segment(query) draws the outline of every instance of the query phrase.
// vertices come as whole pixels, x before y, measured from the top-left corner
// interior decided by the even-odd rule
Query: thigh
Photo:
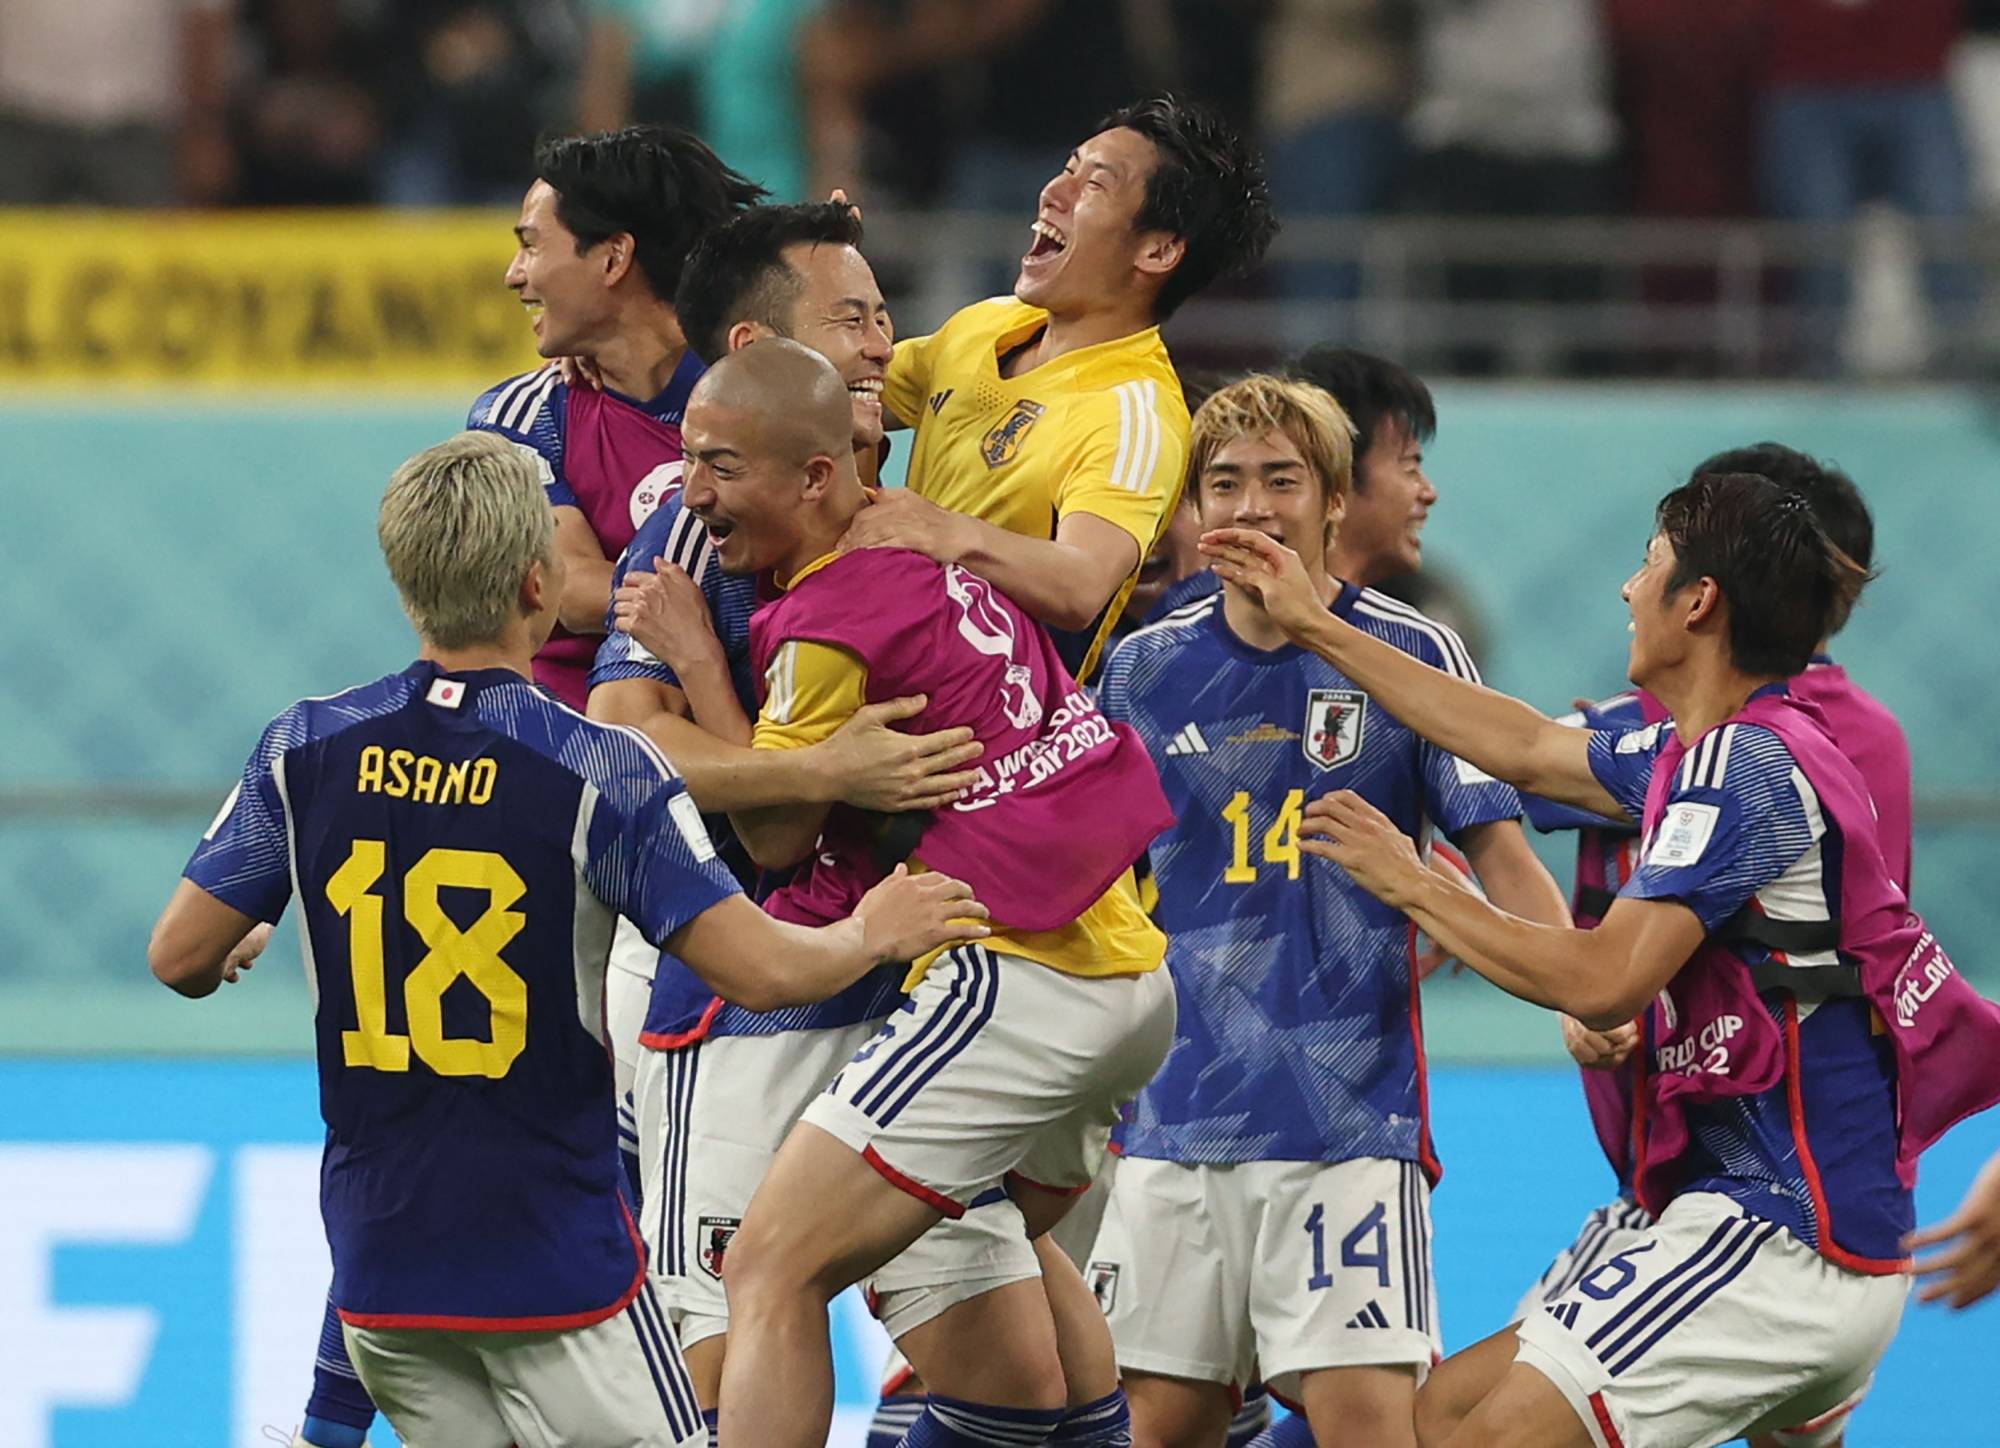
[[[1043,1184],[1078,1189],[1089,1183],[1098,1163],[1079,1136],[1078,1119],[1104,1117],[1148,1080],[1172,1038],[1171,985],[1138,976],[1088,981],[978,947],[963,947],[940,958],[909,998],[806,1111],[805,1119],[861,1154],[891,1182],[949,1216],[1018,1167],[1040,1140],[1073,1142],[1066,1152],[1051,1148],[1042,1169],[1059,1179]]]
[[[1212,1384],[1241,1392],[1255,1377],[1248,1299],[1249,1260],[1255,1244],[1256,1223],[1218,1207],[1212,1181],[1229,1170],[1130,1157],[1121,1161],[1085,1278],[1106,1314],[1121,1370]]]
[[[1420,1441],[1429,1445],[1442,1444],[1506,1378],[1518,1355],[1519,1345],[1515,1329],[1512,1325],[1444,1359],[1425,1379],[1414,1403]]]
[[[653,1284],[648,1281],[627,1308],[591,1326],[550,1333],[480,1335],[476,1348],[494,1385],[497,1402],[519,1448],[675,1448],[707,1442],[695,1393]]]
[[[1250,1296],[1250,1313],[1264,1379],[1288,1399],[1299,1401],[1298,1375],[1309,1371],[1362,1366],[1409,1368],[1420,1377],[1437,1357],[1436,1299],[1432,1273],[1428,1182],[1417,1163],[1377,1158],[1361,1158],[1337,1163],[1253,1163],[1240,1168],[1235,1190],[1262,1204]]]
[[[343,1333],[350,1358],[364,1387],[404,1441],[421,1445],[450,1444],[458,1448],[509,1448],[514,1434],[496,1402],[496,1390],[477,1352],[463,1345],[459,1335],[443,1331],[407,1329],[366,1329],[346,1326]]]
[[[1124,1379],[1133,1425],[1133,1443],[1148,1448],[1223,1448],[1235,1410],[1236,1396],[1222,1384],[1141,1373],[1129,1373]]]
[[[1832,1408],[1865,1382],[1896,1329],[1908,1283],[1900,1277],[1872,1278],[1834,1267],[1777,1224],[1747,1215],[1728,1197],[1698,1192],[1676,1200],[1642,1239],[1580,1279],[1574,1289],[1520,1324],[1521,1360],[1552,1380],[1597,1439],[1637,1448],[1726,1441],[1754,1429],[1787,1427]]]
[[[897,1340],[955,1304],[1007,1283],[1040,1278],[1040,1267],[1019,1208],[1002,1190],[994,1189],[976,1200],[960,1218],[943,1218],[864,1281],[871,1309],[893,1340]]]

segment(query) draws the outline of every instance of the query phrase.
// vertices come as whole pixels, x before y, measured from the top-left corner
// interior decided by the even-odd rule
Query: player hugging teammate
[[[544,367],[485,393],[465,435],[405,463],[383,499],[379,540],[423,652],[403,673],[288,709],[269,727],[155,929],[153,970],[188,995],[238,977],[296,893],[314,981],[334,1290],[303,1442],[358,1445],[377,1404],[421,1448],[802,1448],[823,1443],[833,1402],[827,1302],[858,1281],[913,1370],[870,1441],[918,1448],[1223,1444],[1244,1394],[1265,1383],[1296,1412],[1259,1443],[1697,1448],[1743,1432],[1830,1444],[1898,1322],[1915,1158],[1947,1125],[2000,1096],[2000,1013],[1969,990],[1907,904],[1908,864],[1822,708],[1843,682],[1816,659],[1866,575],[1865,549],[1775,450],[1717,458],[1661,503],[1646,563],[1625,588],[1648,719],[1606,707],[1566,729],[1485,688],[1456,632],[1374,587],[1419,566],[1431,395],[1392,363],[1333,348],[1218,388],[1190,418],[1158,325],[1211,281],[1255,264],[1275,229],[1256,156],[1213,114],[1162,97],[1110,115],[1041,191],[1015,289],[900,345],[846,205],[771,207],[695,138],[661,127],[549,143],[523,206],[508,283],[535,307]],[[1431,1148],[1415,950],[1417,928],[1503,988],[1556,1011],[1595,1078],[1625,1194],[1501,1334],[1442,1364],[1430,1231]],[[1583,932],[1521,835],[1522,791],[1571,808],[1604,849]],[[1149,554],[1168,557],[1183,486],[1205,561],[1100,661]],[[1050,1235],[1098,1172],[1122,1112],[1122,1157],[1083,1277]],[[876,488],[886,430],[914,426],[908,488]],[[1426,862],[1434,836],[1454,843],[1479,883]]]

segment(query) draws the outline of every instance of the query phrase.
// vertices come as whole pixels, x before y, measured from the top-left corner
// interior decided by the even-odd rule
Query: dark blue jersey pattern
[[[1222,595],[1210,593],[1119,643],[1100,678],[1099,703],[1107,717],[1133,723],[1153,754],[1178,820],[1149,850],[1180,1008],[1175,1042],[1163,1068],[1139,1098],[1121,1137],[1125,1155],[1204,1163],[1380,1157],[1435,1164],[1429,1147],[1410,921],[1356,886],[1335,864],[1300,852],[1296,834],[1305,802],[1333,789],[1355,789],[1415,839],[1433,825],[1449,834],[1521,814],[1517,793],[1419,739],[1331,665],[1300,648],[1253,649],[1226,625]],[[1344,584],[1333,610],[1361,629],[1453,675],[1478,677],[1457,635],[1404,604]]]
[[[630,1218],[616,1138],[612,1067],[603,1032],[603,980],[615,916],[626,915],[657,943],[739,889],[716,855],[680,779],[640,734],[587,721],[507,669],[448,674],[422,662],[395,676],[286,709],[265,731],[236,790],[186,866],[187,878],[230,906],[271,922],[297,894],[314,1019],[326,1139],[321,1200],[334,1264],[333,1303],[355,1325],[517,1330],[580,1326],[619,1311],[639,1285],[645,1259]]]
[[[1767,1092],[1689,1108],[1694,1145],[1688,1190],[1721,1191],[1758,1216],[1779,1222],[1816,1251],[1823,1247],[1810,1173],[1816,1170],[1841,1250],[1867,1259],[1896,1260],[1913,1221],[1913,1199],[1898,1177],[1894,1056],[1888,1038],[1874,1031],[1868,1001],[1850,997],[1797,1001],[1797,1041],[1784,1082]],[[1735,936],[1730,923],[1745,911],[1797,926],[1838,920],[1842,838],[1782,740],[1757,724],[1733,723],[1711,732],[1682,760],[1655,837],[1641,841],[1638,865],[1620,895],[1683,903],[1747,970],[1766,965],[1855,970],[1836,949],[1782,951]],[[1641,816],[1655,757],[1670,737],[1671,722],[1634,731],[1594,733],[1588,755],[1594,775],[1635,819]],[[1770,991],[1762,998],[1782,1030],[1791,1001],[1788,991]]]

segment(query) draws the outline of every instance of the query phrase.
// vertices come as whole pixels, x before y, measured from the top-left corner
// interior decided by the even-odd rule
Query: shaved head
[[[837,370],[819,353],[789,338],[762,338],[719,359],[702,377],[691,400],[734,412],[751,421],[769,448],[796,462],[815,455],[839,456],[851,452],[853,426],[850,396]]]

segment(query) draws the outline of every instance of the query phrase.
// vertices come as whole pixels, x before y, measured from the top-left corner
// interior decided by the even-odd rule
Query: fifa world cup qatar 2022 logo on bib
[[[1359,754],[1362,743],[1367,697],[1362,691],[1339,689],[1312,689],[1308,696],[1300,746],[1308,760],[1322,768],[1334,768],[1350,762]]]

